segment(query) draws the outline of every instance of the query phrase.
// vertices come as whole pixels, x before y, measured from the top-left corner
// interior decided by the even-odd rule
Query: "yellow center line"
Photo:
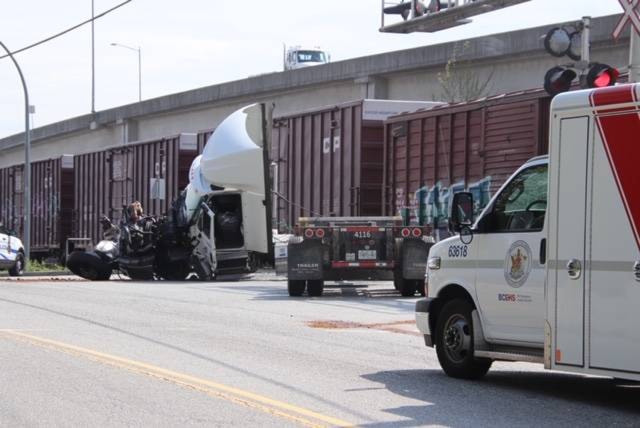
[[[175,372],[170,370],[144,363],[56,341],[27,334],[21,332],[4,330],[0,331],[0,335],[13,339],[18,339],[37,346],[49,348],[76,356],[84,357],[95,361],[157,378],[183,386],[188,387],[225,400],[265,412],[272,415],[287,419],[306,426],[315,427],[330,426],[349,427],[356,426],[351,423],[307,409],[244,390],[182,373]]]

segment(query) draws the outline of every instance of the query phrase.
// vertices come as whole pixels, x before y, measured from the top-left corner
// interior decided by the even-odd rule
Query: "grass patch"
[[[27,263],[27,267],[26,272],[62,272],[67,270],[61,265],[53,263],[48,263],[43,261],[33,260],[29,260]]]

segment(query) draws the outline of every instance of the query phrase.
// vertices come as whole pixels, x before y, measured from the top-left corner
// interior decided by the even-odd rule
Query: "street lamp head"
[[[141,70],[141,47],[133,47],[114,42],[113,42],[109,45],[113,46],[125,48],[137,52],[138,58],[138,89],[139,101],[143,100],[142,99],[141,92],[142,81]]]

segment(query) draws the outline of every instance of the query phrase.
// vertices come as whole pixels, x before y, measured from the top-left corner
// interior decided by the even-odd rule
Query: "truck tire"
[[[22,253],[18,253],[14,266],[9,269],[9,275],[13,277],[17,277],[21,276],[24,272],[25,268],[25,262],[24,257]]]
[[[73,273],[85,279],[93,281],[105,281],[110,279],[112,273],[112,269],[110,265],[93,252],[76,251],[76,250],[69,255],[66,261],[67,268]]]
[[[305,290],[306,286],[306,281],[302,280],[288,280],[288,288],[289,296],[293,297],[297,297],[302,296]]]
[[[182,281],[186,279],[191,272],[191,267],[187,261],[183,259],[183,261],[161,263],[157,268],[157,272],[158,276],[165,280],[170,281]]]
[[[437,356],[441,366],[446,374],[451,377],[466,379],[478,379],[484,376],[491,366],[493,360],[487,359],[474,358],[473,327],[471,314],[473,307],[469,302],[459,299],[455,299],[446,303],[438,316],[435,341]]]
[[[396,290],[400,292],[401,296],[406,297],[414,297],[416,290],[416,286],[414,280],[408,280],[402,277],[402,274],[399,270],[394,273],[394,286]]]
[[[307,282],[307,292],[310,297],[318,297],[322,296],[324,287],[324,281],[322,280],[310,280],[308,281]]]

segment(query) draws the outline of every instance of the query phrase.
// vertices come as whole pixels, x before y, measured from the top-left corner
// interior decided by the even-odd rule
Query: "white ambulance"
[[[0,270],[8,270],[10,276],[21,276],[25,268],[24,248],[20,239],[16,237],[14,233],[9,230],[0,223]]]
[[[428,298],[416,302],[416,321],[427,346],[435,346],[440,364],[449,376],[463,378],[478,378],[486,374],[494,360],[541,362],[548,369],[640,380],[640,177],[640,85],[622,85],[608,88],[562,93],[552,101],[549,156],[532,159],[515,172],[496,194],[477,220],[473,221],[473,199],[470,193],[459,193],[452,200],[451,226],[458,234],[433,246],[430,251],[425,286]]]

